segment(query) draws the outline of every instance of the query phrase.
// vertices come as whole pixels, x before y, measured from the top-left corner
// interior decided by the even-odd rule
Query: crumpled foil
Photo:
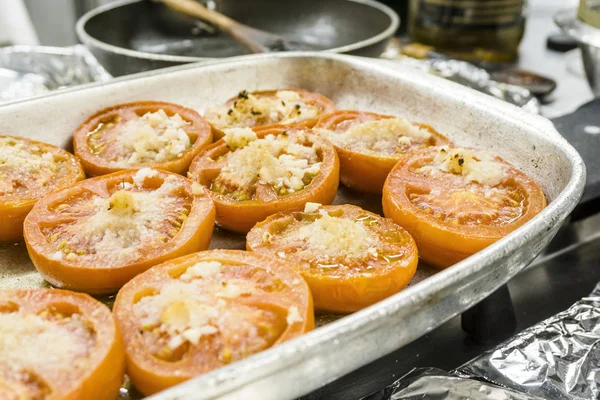
[[[529,90],[519,86],[498,82],[493,80],[488,72],[481,68],[468,62],[451,59],[418,59],[401,55],[398,46],[390,46],[382,56],[382,58],[389,59],[447,79],[503,100],[520,107],[527,111],[535,114],[539,114],[541,110],[539,101]]]
[[[419,368],[413,370],[392,385],[381,391],[369,396],[362,400],[419,400],[423,399],[432,400],[462,400],[466,399],[473,400],[541,400],[538,398],[472,379],[461,378],[436,368]]]
[[[590,296],[582,299],[566,310],[520,333],[505,343],[458,368],[456,372],[465,377],[479,377],[496,384],[549,400],[560,399],[578,400],[600,399],[600,283]]]
[[[52,91],[92,82],[106,81],[113,78],[98,62],[84,45],[76,45],[69,47],[23,46],[16,46],[0,48],[0,103],[9,102],[43,94]]]
[[[557,400],[583,400],[600,399],[600,282],[591,294],[564,311],[518,334],[504,343],[468,362],[450,373],[434,368],[416,368],[389,386],[362,400],[407,400],[426,399],[430,400],[487,399],[517,400],[534,399]]]

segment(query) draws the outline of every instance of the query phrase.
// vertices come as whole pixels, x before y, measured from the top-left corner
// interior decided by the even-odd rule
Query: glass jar
[[[518,47],[524,34],[525,20],[526,0],[410,0],[408,31],[410,37],[413,41],[432,46],[443,51],[463,53],[481,60],[499,62],[516,60]]]

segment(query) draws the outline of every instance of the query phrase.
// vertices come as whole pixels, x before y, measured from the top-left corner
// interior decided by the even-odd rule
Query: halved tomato
[[[396,293],[405,287],[415,274],[418,262],[417,247],[412,237],[402,228],[392,221],[352,205],[322,206],[309,202],[304,212],[285,212],[276,214],[257,224],[247,235],[247,249],[276,257],[287,262],[300,272],[308,283],[313,295],[316,309],[337,312],[352,312],[373,304]]]
[[[179,175],[155,169],[146,168],[139,170],[129,170],[87,180],[66,189],[52,193],[39,201],[25,220],[24,235],[30,258],[43,277],[54,285],[95,294],[115,292],[125,283],[139,273],[160,262],[207,248],[212,236],[215,213],[213,202],[200,185],[196,185]]]
[[[483,150],[441,147],[423,150],[398,163],[387,178],[383,192],[383,212],[406,229],[415,238],[421,259],[439,268],[448,267],[486,247],[519,227],[539,213],[546,205],[544,194],[534,180],[498,156]]]
[[[333,143],[340,159],[341,182],[350,188],[370,193],[381,194],[386,177],[397,162],[402,158],[417,150],[433,146],[441,146],[449,143],[448,139],[428,125],[410,122],[401,118],[367,112],[347,110],[340,110],[321,117],[313,129],[324,136]]]
[[[223,105],[206,110],[205,116],[213,127],[215,138],[220,139],[225,135],[224,130],[230,128],[251,128],[276,124],[288,125],[296,125],[304,127],[313,127],[321,115],[335,110],[335,106],[331,100],[321,94],[295,88],[278,90],[258,91],[250,93],[244,90],[234,97],[230,99]]]
[[[84,172],[78,159],[66,151],[52,145],[24,138],[7,136],[0,136],[0,219],[2,223],[0,227],[0,242],[17,241],[23,239],[23,221],[39,198],[54,190],[61,189],[85,178]]]
[[[209,123],[194,110],[168,102],[143,101],[112,106],[101,110],[91,116],[77,128],[73,134],[74,152],[81,160],[87,174],[93,176],[103,175],[126,169],[152,167],[180,174],[185,173],[194,157],[207,145],[212,142],[212,131]]]
[[[135,386],[143,393],[148,395],[284,342],[313,329],[314,317],[311,294],[306,283],[298,273],[281,261],[259,254],[233,250],[212,250],[193,254],[163,263],[134,278],[119,291],[113,310],[125,342],[128,374]]]
[[[255,129],[239,128],[228,130],[227,136],[206,149],[193,161],[188,174],[191,179],[208,188],[217,208],[217,224],[227,229],[238,232],[248,232],[254,224],[279,211],[288,210],[302,210],[306,201],[331,204],[335,197],[339,183],[339,162],[333,146],[326,140],[307,128],[289,127],[279,125]]]
[[[101,399],[112,400],[117,397],[124,377],[125,361],[123,342],[109,308],[87,295],[60,290],[41,289],[33,290],[18,290],[8,289],[0,291],[0,398],[8,400],[37,399]]]

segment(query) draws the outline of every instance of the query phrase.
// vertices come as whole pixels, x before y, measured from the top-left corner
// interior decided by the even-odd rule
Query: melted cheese
[[[52,372],[61,371],[65,373],[79,367],[85,367],[80,363],[88,357],[94,345],[94,340],[92,332],[86,328],[84,320],[77,314],[58,320],[50,320],[34,314],[28,314],[24,315],[18,312],[0,314],[0,380],[17,383],[27,381],[29,374],[43,371]]]
[[[364,122],[352,125],[349,129],[341,132],[337,132],[325,129],[319,129],[319,132],[329,139],[336,146],[349,149],[353,151],[388,155],[396,155],[403,152],[414,142],[424,142],[432,136],[430,132],[402,118],[386,118],[382,119]]]
[[[0,197],[5,196],[12,195],[18,192],[20,188],[25,189],[45,186],[56,180],[56,175],[62,171],[66,160],[61,156],[56,156],[52,153],[43,151],[37,146],[33,146],[29,147],[26,143],[14,138],[6,137],[0,137]],[[23,187],[24,182],[28,187]]]
[[[291,124],[315,118],[319,115],[320,110],[317,106],[310,104],[303,100],[297,92],[281,90],[276,92],[274,96],[256,96],[245,91],[241,92],[231,106],[222,106],[209,109],[206,111],[205,116],[211,124],[220,129],[235,127],[252,127],[262,125],[281,123],[284,124]]]
[[[476,182],[485,186],[495,186],[501,183],[509,175],[505,165],[497,161],[493,155],[483,150],[473,150],[461,148],[450,148],[446,146],[441,148],[431,164],[420,168],[417,172],[436,175],[442,172],[462,176],[466,182]]]
[[[183,120],[178,113],[170,117],[160,108],[157,112],[147,113],[140,118],[128,121],[122,126],[118,136],[118,140],[125,150],[125,155],[121,155],[116,161],[117,164],[133,164],[163,162],[174,160],[183,156],[183,152],[191,147],[191,141],[185,130],[189,123]]]
[[[305,245],[305,251],[310,254],[316,255],[319,259],[327,260],[326,259],[349,256],[359,258],[369,257],[369,248],[372,246],[373,240],[363,225],[352,220],[331,216],[323,210],[319,210],[320,217],[313,222],[302,226],[296,231],[290,234],[289,240],[294,241],[302,241]]]
[[[227,163],[213,183],[213,189],[223,194],[240,192],[249,197],[255,189],[257,184],[271,185],[279,194],[293,193],[303,189],[319,171],[321,166],[314,146],[303,143],[302,136],[275,135],[268,135],[261,140],[248,134],[244,136],[244,140],[240,141],[230,136],[230,140],[237,144],[248,143],[236,148],[227,154]],[[228,135],[241,136],[238,132]]]

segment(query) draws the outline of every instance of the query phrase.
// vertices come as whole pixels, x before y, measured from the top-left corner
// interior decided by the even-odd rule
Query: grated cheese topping
[[[445,146],[440,148],[433,160],[426,165],[416,168],[415,172],[431,176],[444,182],[446,189],[433,188],[429,191],[409,191],[408,198],[417,208],[441,221],[459,225],[492,225],[501,226],[512,223],[524,213],[525,197],[520,188],[506,183],[509,173],[509,167],[496,159],[493,155],[486,151],[460,148],[450,148]]]
[[[66,174],[68,159],[61,155],[45,151],[38,146],[30,146],[25,142],[14,138],[6,137],[0,137],[0,198],[20,194],[24,194],[34,190],[44,188],[48,190],[53,190],[58,175]]]
[[[249,143],[258,139],[256,133],[252,129],[246,128],[231,128],[224,131],[226,135],[222,138],[227,144],[229,148],[234,149],[242,148],[248,145]]]
[[[46,318],[42,315],[14,313],[0,313],[0,381],[12,382],[26,391],[25,398],[43,398],[45,381],[36,382],[35,376],[42,373],[53,374],[60,372],[65,373],[74,369],[86,367],[84,362],[90,354],[95,344],[94,333],[87,328],[85,319],[80,314],[73,314],[69,317],[54,319]]]
[[[316,118],[320,112],[319,108],[303,99],[297,92],[286,90],[281,90],[270,96],[266,95],[255,95],[242,90],[231,105],[220,106],[206,110],[205,116],[213,126],[221,130],[234,127],[252,127],[273,124],[293,124]]]
[[[162,247],[177,234],[189,211],[189,200],[176,195],[173,191],[180,186],[175,177],[169,176],[158,189],[152,190],[143,187],[144,180],[155,175],[157,171],[149,169],[140,169],[134,177],[134,185],[119,185],[119,190],[114,191],[108,199],[96,195],[83,203],[66,204],[67,207],[76,207],[80,210],[90,210],[90,215],[82,217],[73,222],[64,222],[46,232],[52,244],[60,253],[53,253],[53,259],[60,257],[73,262],[88,262],[92,265],[120,265],[135,261],[144,255],[142,248]]]
[[[304,212],[307,213],[311,213],[317,211],[322,205],[323,204],[311,202],[307,202],[305,205]]]
[[[291,306],[288,310],[288,312],[286,320],[289,326],[297,322],[301,322],[304,320],[303,319],[300,314],[297,306]]]
[[[167,162],[182,157],[184,152],[191,147],[192,143],[185,130],[189,123],[178,114],[169,117],[162,108],[155,112],[149,112],[138,118],[126,122],[121,126],[116,139],[123,149],[123,153],[113,162],[118,165],[127,165],[162,162]]]
[[[382,119],[368,121],[351,125],[348,129],[339,131],[335,130],[322,129],[318,129],[318,132],[325,136],[336,146],[358,152],[372,154],[394,156],[404,153],[413,145],[423,145],[431,138],[431,134],[428,130],[420,128],[419,126],[401,118],[384,118]]]
[[[149,168],[142,168],[137,171],[133,178],[133,181],[136,186],[141,187],[142,187],[146,179],[147,178],[151,178],[156,176],[157,174],[157,170]]]
[[[224,337],[235,336],[237,343],[228,347],[226,343],[221,343],[224,347],[221,352],[224,361],[231,358],[238,359],[269,345],[264,335],[259,332],[259,326],[269,327],[275,335],[274,322],[276,317],[274,313],[256,308],[234,300],[238,298],[260,293],[261,289],[253,282],[228,275],[223,264],[217,261],[202,261],[189,267],[178,278],[170,280],[158,293],[141,298],[133,307],[134,313],[140,322],[140,328],[145,336],[151,337],[156,344],[155,351],[159,354],[169,353],[188,343],[197,347],[203,339],[214,341],[224,341]],[[296,306],[291,306],[289,312],[292,317],[287,319],[289,324],[303,321]]]
[[[494,156],[488,152],[483,150],[474,150],[462,148],[450,148],[447,146],[442,146],[430,165],[423,166],[417,170],[418,173],[429,174],[435,176],[441,173],[448,173],[461,176],[467,183],[476,182],[482,185],[492,187],[500,184],[509,175],[506,166],[502,163],[496,160]]]
[[[270,185],[280,195],[290,194],[305,188],[320,171],[321,163],[314,145],[309,143],[304,132],[293,135],[282,134],[278,135],[269,135],[259,140],[249,128],[226,132],[225,141],[232,144],[233,150],[226,154],[227,162],[213,182],[211,189],[222,194],[230,196],[238,200],[246,200],[251,199],[256,190],[257,185]]]
[[[288,240],[295,242],[299,241],[304,244],[304,249],[299,252],[301,256],[305,252],[307,257],[311,254],[316,255],[319,260],[326,261],[341,257],[349,256],[355,258],[368,258],[372,256],[373,239],[362,224],[349,219],[332,216],[324,210],[319,210],[319,217],[311,223],[302,226],[296,231],[289,234]]]

